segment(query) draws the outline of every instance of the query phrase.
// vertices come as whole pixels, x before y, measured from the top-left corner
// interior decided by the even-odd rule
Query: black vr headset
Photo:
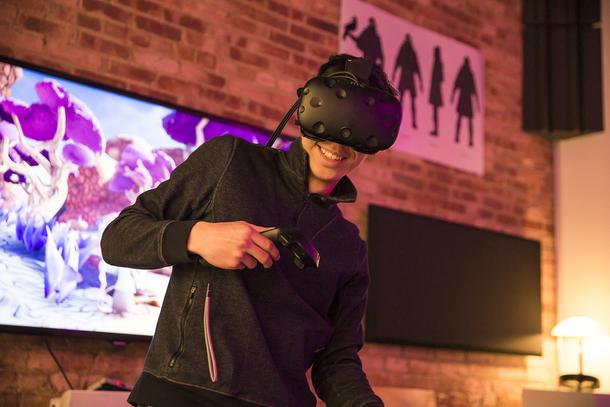
[[[294,112],[298,108],[296,124],[300,126],[303,136],[313,139],[330,141],[348,146],[361,153],[372,154],[389,148],[397,138],[402,116],[402,110],[399,100],[393,95],[383,90],[370,86],[369,81],[373,67],[373,62],[361,58],[354,57],[346,59],[344,67],[332,66],[319,75],[309,80],[303,87],[297,90],[298,99],[284,117],[266,145],[271,147]]]

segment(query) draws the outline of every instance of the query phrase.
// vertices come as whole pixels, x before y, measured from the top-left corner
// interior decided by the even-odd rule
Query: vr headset
[[[344,67],[334,66],[327,69],[322,74],[311,79],[301,88],[297,90],[298,99],[284,117],[266,145],[271,147],[293,113],[298,109],[296,124],[300,126],[303,136],[313,139],[330,141],[348,146],[361,153],[372,154],[389,148],[397,138],[402,116],[402,110],[399,100],[393,95],[383,90],[371,87],[369,82],[373,66],[373,62],[360,58],[353,57],[346,60]]]

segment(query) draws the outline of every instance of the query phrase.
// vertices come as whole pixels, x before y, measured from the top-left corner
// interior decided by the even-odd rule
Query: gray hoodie
[[[316,403],[304,374],[313,365],[312,380],[318,395],[330,406],[383,406],[371,390],[357,354],[363,343],[361,322],[364,312],[369,281],[365,243],[359,238],[357,227],[343,218],[336,202],[354,202],[357,192],[347,177],[341,179],[330,196],[308,193],[308,159],[299,139],[295,141],[288,152],[258,146],[230,136],[222,136],[203,144],[159,186],[140,195],[133,205],[124,209],[105,230],[101,243],[104,260],[113,265],[137,268],[156,268],[172,265],[173,270],[154,335],[145,361],[144,372],[180,384],[192,386],[269,407],[313,407]],[[190,228],[199,220],[211,222],[243,221],[269,227],[298,227],[318,249],[321,259],[319,268],[299,270],[292,262],[290,254],[280,247],[281,259],[270,269],[225,270],[201,263],[185,249]]]

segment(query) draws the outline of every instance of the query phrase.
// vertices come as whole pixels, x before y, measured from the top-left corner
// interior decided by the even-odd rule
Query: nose
[[[334,151],[343,155],[347,155],[351,152],[351,148],[347,146],[333,142],[329,142],[328,147],[329,148],[330,148]]]

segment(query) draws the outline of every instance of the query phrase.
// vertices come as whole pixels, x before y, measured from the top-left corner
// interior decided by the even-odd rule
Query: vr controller
[[[318,268],[320,259],[320,256],[316,248],[302,234],[297,228],[273,228],[260,233],[275,243],[280,244],[288,249],[292,253],[294,263],[299,269],[303,269],[306,267]]]

